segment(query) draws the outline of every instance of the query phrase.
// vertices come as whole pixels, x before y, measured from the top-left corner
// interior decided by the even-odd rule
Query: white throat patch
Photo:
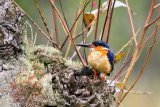
[[[104,47],[102,48],[105,50],[110,50],[108,48]]]
[[[90,51],[95,51],[95,49],[93,48],[91,48]]]

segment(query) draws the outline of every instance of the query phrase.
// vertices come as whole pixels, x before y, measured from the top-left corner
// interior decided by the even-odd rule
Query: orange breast
[[[88,62],[93,69],[94,70],[98,72],[109,74],[111,70],[111,63],[110,65],[109,60],[107,56],[108,51],[106,50],[100,50],[102,49],[96,50],[95,48],[95,50],[90,52],[88,56]]]

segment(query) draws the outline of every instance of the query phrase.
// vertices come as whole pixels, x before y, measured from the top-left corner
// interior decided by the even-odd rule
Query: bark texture
[[[0,107],[15,107],[19,105],[18,103],[13,103],[13,99],[10,95],[10,91],[9,93],[10,88],[11,80],[12,82],[18,72],[20,72],[20,67],[21,63],[14,59],[18,57],[18,55],[22,54],[22,32],[20,24],[23,16],[19,9],[14,7],[14,5],[8,0],[0,0]],[[19,65],[19,67],[16,66]]]
[[[19,9],[14,7],[14,5],[8,0],[1,0],[0,3],[0,58],[2,59],[7,58],[7,57],[16,55],[22,51],[21,47],[22,41],[22,32],[21,28],[20,23],[22,19],[22,15],[23,16]]]

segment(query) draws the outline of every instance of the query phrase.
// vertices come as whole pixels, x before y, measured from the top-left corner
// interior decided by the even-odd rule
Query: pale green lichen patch
[[[81,62],[77,61],[74,61],[67,59],[65,64],[70,68],[78,70],[82,69],[82,67],[83,67]]]
[[[35,50],[40,51],[38,52],[43,52],[43,54],[51,56],[56,55],[61,55],[61,53],[58,49],[48,46],[49,47],[42,45],[37,45],[39,46],[35,46],[34,49]]]

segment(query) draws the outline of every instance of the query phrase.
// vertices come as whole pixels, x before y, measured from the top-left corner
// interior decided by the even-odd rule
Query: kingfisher
[[[91,48],[87,59],[89,64],[94,71],[95,76],[97,77],[97,73],[104,73],[104,75],[102,77],[102,81],[101,79],[102,83],[106,75],[109,76],[110,76],[110,74],[114,68],[114,61],[115,55],[110,49],[108,44],[100,40],[96,40],[91,43],[89,44],[75,44],[78,46],[86,47]]]

